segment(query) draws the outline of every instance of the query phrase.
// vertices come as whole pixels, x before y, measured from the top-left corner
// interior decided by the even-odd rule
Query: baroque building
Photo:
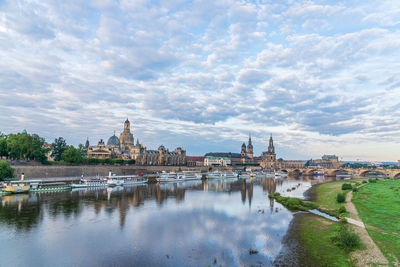
[[[186,152],[181,146],[172,151],[170,151],[162,145],[156,150],[149,150],[140,143],[138,137],[136,140],[136,144],[134,144],[134,138],[131,132],[130,122],[127,118],[124,124],[124,129],[119,138],[115,134],[108,139],[107,146],[105,146],[102,139],[97,146],[88,146],[88,158],[111,158],[134,159],[137,165],[186,165]]]
[[[275,150],[273,142],[272,133],[269,140],[269,142],[268,151],[262,153],[262,159],[260,165],[262,168],[269,169],[275,169],[276,167],[276,157]]]

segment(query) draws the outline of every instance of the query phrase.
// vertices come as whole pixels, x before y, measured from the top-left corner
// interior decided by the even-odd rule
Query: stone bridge
[[[278,171],[283,171],[292,174],[301,174],[307,176],[312,175],[314,171],[323,171],[325,176],[335,176],[338,174],[352,174],[353,177],[365,177],[369,173],[375,173],[386,176],[392,178],[400,178],[400,169],[372,169],[362,168],[358,169],[346,168],[283,168]]]

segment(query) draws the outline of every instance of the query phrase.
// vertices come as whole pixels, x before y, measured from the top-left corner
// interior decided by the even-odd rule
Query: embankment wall
[[[15,177],[19,178],[23,172],[26,179],[33,178],[58,177],[71,177],[76,176],[80,177],[81,175],[88,176],[107,176],[110,170],[117,175],[129,175],[142,173],[146,174],[150,173],[154,173],[164,171],[178,171],[180,167],[182,171],[188,170],[195,171],[201,171],[206,172],[208,169],[208,167],[197,167],[175,166],[124,166],[106,165],[102,165],[62,166],[53,166],[40,165],[36,166],[12,166],[15,170]],[[215,167],[212,169],[216,169]]]

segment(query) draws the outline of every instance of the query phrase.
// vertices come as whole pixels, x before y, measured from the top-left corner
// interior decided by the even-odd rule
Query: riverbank
[[[294,217],[287,234],[283,241],[285,245],[285,250],[279,256],[275,262],[275,266],[287,266],[287,262],[292,267],[293,256],[296,262],[293,266],[355,266],[356,264],[350,255],[349,252],[334,244],[333,240],[338,234],[341,229],[340,224],[317,215],[306,212],[297,212]],[[318,205],[320,209],[325,211],[329,214],[337,214],[337,210],[341,206],[336,204],[336,194],[341,191],[341,186],[345,181],[339,181],[314,185],[309,190],[305,192],[305,199]]]
[[[338,222],[334,222],[325,218],[307,213],[301,212],[296,214],[287,235],[284,240],[286,251],[283,251],[276,261],[276,266],[285,265],[285,262],[294,262],[290,257],[296,257],[298,262],[294,265],[317,266],[385,266],[389,263],[366,231],[351,200],[352,194],[351,190],[342,190],[342,185],[346,183],[350,184],[354,187],[361,188],[368,182],[364,180],[348,180],[346,181],[338,181],[315,185],[310,190],[305,193],[307,201],[311,201],[317,205],[319,210],[325,211],[329,214],[333,214],[342,218],[346,217],[350,223]],[[355,239],[361,240],[361,245],[355,245],[351,247],[341,245],[338,240],[342,235],[344,230],[350,235]],[[337,193],[341,193],[347,196],[345,203],[337,203]],[[391,247],[399,252],[398,247]]]
[[[400,179],[394,180],[379,180],[374,183],[368,183],[357,191],[353,193],[354,197],[353,202],[356,207],[360,217],[365,225],[369,235],[389,261],[391,266],[400,266],[400,183]]]

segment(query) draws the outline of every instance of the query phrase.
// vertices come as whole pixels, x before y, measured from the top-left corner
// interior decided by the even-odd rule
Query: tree
[[[62,159],[68,163],[73,164],[80,164],[82,160],[82,158],[81,151],[72,146],[68,146],[68,147],[62,154]]]
[[[8,162],[3,160],[4,161],[0,161],[0,180],[4,180],[4,178],[13,178],[14,176],[14,168],[10,167],[10,166]]]
[[[3,157],[8,157],[8,151],[7,140],[7,136],[2,134],[0,134],[0,158]]]
[[[67,147],[68,149],[65,139],[62,137],[58,137],[60,138],[56,138],[52,144],[53,149],[52,153],[52,157],[56,160],[54,161],[61,161],[63,152],[67,150]]]
[[[80,151],[82,159],[83,159],[87,158],[87,151],[86,147],[82,144],[79,144],[78,149]]]

